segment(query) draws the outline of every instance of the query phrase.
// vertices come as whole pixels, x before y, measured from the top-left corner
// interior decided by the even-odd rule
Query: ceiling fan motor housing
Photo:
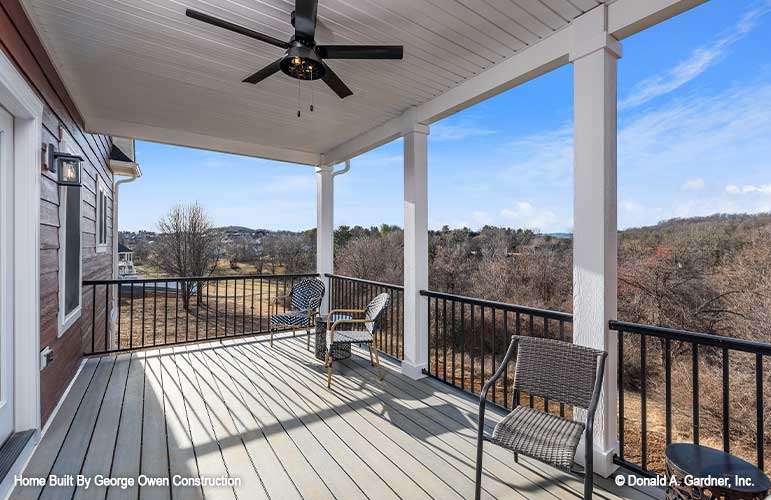
[[[326,70],[321,58],[316,52],[314,48],[308,47],[299,41],[293,41],[280,63],[280,67],[283,72],[291,77],[302,80],[316,80],[324,77]]]

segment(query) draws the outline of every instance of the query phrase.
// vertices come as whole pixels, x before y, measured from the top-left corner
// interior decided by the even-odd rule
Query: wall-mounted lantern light
[[[48,170],[57,174],[57,184],[65,186],[81,186],[81,175],[83,158],[79,156],[65,153],[56,152],[53,144],[49,144],[49,153]]]

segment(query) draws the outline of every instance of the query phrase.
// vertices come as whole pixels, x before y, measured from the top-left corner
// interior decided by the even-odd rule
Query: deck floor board
[[[272,348],[264,339],[237,339],[88,359],[25,469],[25,476],[44,477],[53,473],[138,478],[141,473],[158,480],[237,478],[241,484],[222,486],[208,484],[187,486],[77,487],[16,488],[11,498],[144,499],[223,499],[250,498],[275,500],[326,499],[473,499],[477,402],[467,394],[433,380],[414,381],[400,375],[393,362],[384,362],[384,381],[378,381],[366,351],[355,350],[351,360],[335,363],[333,389],[326,388],[326,369],[306,349],[304,337],[277,340]],[[582,479],[525,458],[515,465],[508,451],[489,445],[485,447],[483,499],[580,499]],[[616,488],[610,481],[597,479],[594,497],[610,500],[622,498],[651,499],[638,490]],[[491,410],[485,426],[490,430],[503,415]]]

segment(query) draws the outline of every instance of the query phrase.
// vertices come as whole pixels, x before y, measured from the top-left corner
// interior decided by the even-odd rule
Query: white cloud
[[[501,217],[511,224],[514,227],[531,229],[547,233],[560,231],[564,229],[565,224],[560,222],[560,220],[556,214],[549,210],[536,210],[534,206],[526,201],[521,201],[516,203],[515,208],[504,208],[500,213]]]
[[[753,193],[764,194],[771,194],[771,184],[766,184],[764,185],[744,185],[740,187],[735,185],[727,185],[725,189],[727,193],[734,195],[755,194]]]
[[[684,191],[695,191],[702,190],[705,186],[705,182],[703,178],[692,178],[685,181],[681,188]]]
[[[695,49],[691,53],[688,58],[682,61],[664,74],[655,75],[641,81],[632,89],[631,94],[619,102],[619,109],[633,108],[677,89],[700,75],[722,58],[733,44],[740,40],[757,26],[759,19],[771,10],[771,0],[765,0],[745,13],[735,25],[712,43]]]
[[[430,141],[455,141],[475,137],[488,136],[498,133],[494,130],[472,126],[456,125],[444,124],[441,123],[431,126],[430,133]]]

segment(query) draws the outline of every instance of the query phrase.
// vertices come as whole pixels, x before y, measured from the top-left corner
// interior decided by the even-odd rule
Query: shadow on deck
[[[87,359],[25,471],[26,481],[53,475],[60,477],[83,475],[91,484],[33,485],[16,488],[11,498],[138,498],[175,498],[368,499],[404,498],[473,499],[477,403],[467,395],[434,380],[413,381],[399,374],[397,368],[386,361],[383,382],[378,382],[367,358],[356,352],[351,360],[336,363],[333,389],[327,389],[324,366],[305,349],[305,340],[298,337],[275,342],[272,348],[261,339],[242,339]],[[483,497],[490,499],[581,498],[582,479],[524,458],[516,465],[508,451],[488,445],[486,451]],[[651,498],[637,490],[616,488],[611,481],[597,478],[595,498]],[[489,411],[488,430],[503,416]],[[113,480],[112,484],[95,484],[100,477]]]

